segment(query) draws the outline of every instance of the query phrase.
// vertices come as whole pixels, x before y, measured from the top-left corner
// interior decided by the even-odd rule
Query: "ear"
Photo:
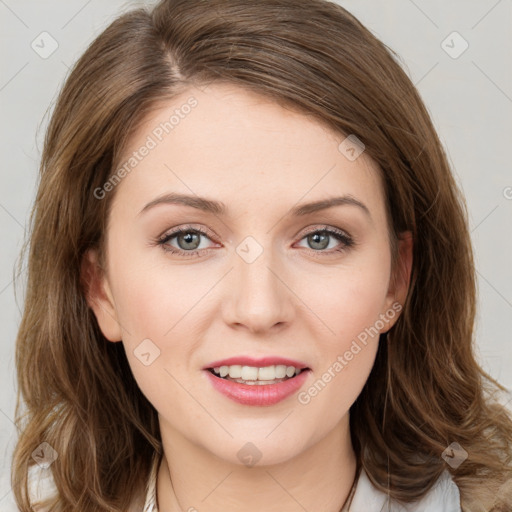
[[[392,318],[391,315],[386,315],[389,319],[384,330],[381,333],[387,332],[396,322],[400,315],[395,313],[401,311],[405,303],[409,288],[413,258],[413,237],[410,231],[401,232],[398,238],[398,253],[394,268],[393,267],[386,301],[387,311],[394,311]]]
[[[95,315],[99,326],[104,336],[109,340],[113,342],[121,341],[122,337],[122,330],[117,318],[117,312],[109,284],[104,270],[101,266],[99,262],[97,250],[93,249],[89,249],[84,255],[81,266],[81,278],[85,292],[86,300],[89,306],[93,311]]]

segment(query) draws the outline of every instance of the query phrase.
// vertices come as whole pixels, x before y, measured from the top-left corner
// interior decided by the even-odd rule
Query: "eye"
[[[306,240],[312,251],[317,253],[330,254],[342,252],[348,249],[354,245],[354,240],[345,232],[336,228],[332,228],[328,226],[325,226],[321,229],[318,228],[308,232],[302,240]],[[337,247],[333,248],[333,246],[330,242],[333,238],[342,244]],[[330,248],[331,250],[325,252],[325,249]]]
[[[190,226],[185,226],[167,233],[155,242],[162,247],[164,251],[184,257],[194,257],[208,252],[210,247],[201,247],[203,238],[211,240],[212,236],[209,231]],[[345,251],[354,245],[354,241],[351,236],[339,229],[323,225],[322,229],[311,229],[301,240],[306,240],[310,248],[310,252],[315,255],[331,255]],[[338,246],[330,244],[333,238],[338,241]]]
[[[181,256],[188,257],[194,256],[202,252],[208,249],[201,246],[201,237],[210,239],[210,234],[202,229],[186,226],[166,234],[156,242],[166,251]],[[174,240],[178,247],[177,247],[169,243]]]

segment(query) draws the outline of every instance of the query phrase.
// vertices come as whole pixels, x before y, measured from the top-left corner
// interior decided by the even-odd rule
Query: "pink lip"
[[[290,359],[280,357],[268,356],[258,359],[246,356],[235,356],[230,358],[221,360],[214,361],[203,367],[204,370],[223,366],[239,365],[243,366],[262,367],[277,365],[293,366],[300,369],[308,368],[308,366],[301,362]]]
[[[279,383],[263,385],[253,385],[243,384],[232,381],[216,376],[209,370],[205,370],[205,373],[216,390],[237,403],[254,406],[268,406],[273,405],[283,400],[297,391],[298,391],[308,377],[311,370],[303,370],[300,374]],[[289,366],[295,366],[294,363]],[[251,362],[250,366],[254,366]],[[267,367],[270,364],[266,363]]]

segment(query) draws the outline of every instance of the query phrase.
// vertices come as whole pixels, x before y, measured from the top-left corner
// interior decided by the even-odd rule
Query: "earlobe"
[[[382,333],[388,331],[396,322],[405,303],[409,289],[412,268],[413,256],[413,237],[411,231],[407,231],[400,234],[398,240],[398,252],[396,264],[393,270],[387,297],[387,307],[395,312],[398,310],[398,314],[393,313],[393,318]]]
[[[122,337],[122,331],[117,318],[117,313],[109,284],[105,273],[99,263],[97,250],[93,249],[89,249],[84,255],[81,266],[81,279],[87,303],[94,313],[100,328],[104,336],[109,340],[113,342],[121,341]]]

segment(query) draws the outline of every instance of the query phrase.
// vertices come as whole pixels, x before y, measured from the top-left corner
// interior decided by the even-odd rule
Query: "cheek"
[[[115,286],[113,292],[116,299],[116,312],[123,329],[123,342],[128,360],[135,378],[146,396],[159,396],[163,391],[157,388],[165,382],[169,388],[176,385],[166,371],[170,371],[181,379],[181,374],[188,374],[191,357],[204,337],[196,332],[201,329],[202,321],[209,313],[204,308],[205,301],[200,299],[206,296],[218,278],[206,269],[202,274],[186,266],[172,265],[167,262],[154,262],[143,253],[134,251],[128,259],[122,253],[112,254],[118,263],[113,269],[112,280]]]
[[[314,316],[320,320],[316,324],[327,347],[340,350],[367,328],[371,328],[385,311],[389,285],[390,267],[390,257],[385,253],[379,257],[379,250],[365,252],[360,258],[354,258],[339,266],[328,268],[314,274],[303,272],[304,278],[296,281],[294,288],[307,305]]]
[[[327,409],[335,403],[338,411],[348,410],[359,394],[367,379],[373,365],[378,346],[380,333],[395,317],[395,310],[387,312],[385,308],[389,282],[390,258],[378,258],[379,250],[360,258],[356,264],[329,270],[329,279],[322,277],[307,281],[302,289],[302,293],[308,306],[322,321],[314,323],[320,330],[312,330],[308,335],[318,343],[316,349],[317,359],[312,384],[298,401],[305,404],[311,403],[319,414],[327,413]]]
[[[118,264],[113,268],[114,295],[116,299],[116,311],[126,335],[123,339],[131,344],[138,343],[143,339],[148,338],[161,341],[172,337],[172,333],[180,328],[186,321],[188,312],[211,285],[197,278],[197,274],[177,265],[173,268],[168,262],[160,260],[156,261],[148,256],[147,252],[134,250],[128,257],[124,254],[113,254],[113,260],[117,257]]]
[[[356,279],[351,282],[348,278],[341,282],[332,284],[337,290],[323,296],[322,320],[330,327],[323,335],[316,334],[316,358],[313,373],[307,386],[297,397],[299,403],[304,406],[307,413],[305,419],[311,428],[320,416],[324,422],[323,428],[327,430],[333,427],[350,408],[359,395],[365,384],[373,366],[378,347],[380,331],[383,326],[379,325],[386,288],[382,283]]]
[[[187,415],[193,407],[189,398],[180,386],[188,372],[187,362],[191,351],[195,346],[190,327],[191,307],[197,300],[197,294],[185,286],[185,293],[180,291],[182,287],[180,282],[175,280],[166,282],[166,274],[163,268],[138,266],[133,259],[131,264],[118,269],[123,279],[118,280],[117,297],[121,297],[116,304],[118,315],[124,330],[123,343],[130,368],[140,390],[158,411],[167,410],[171,402],[174,410]],[[192,295],[196,297],[195,301],[186,299]]]

